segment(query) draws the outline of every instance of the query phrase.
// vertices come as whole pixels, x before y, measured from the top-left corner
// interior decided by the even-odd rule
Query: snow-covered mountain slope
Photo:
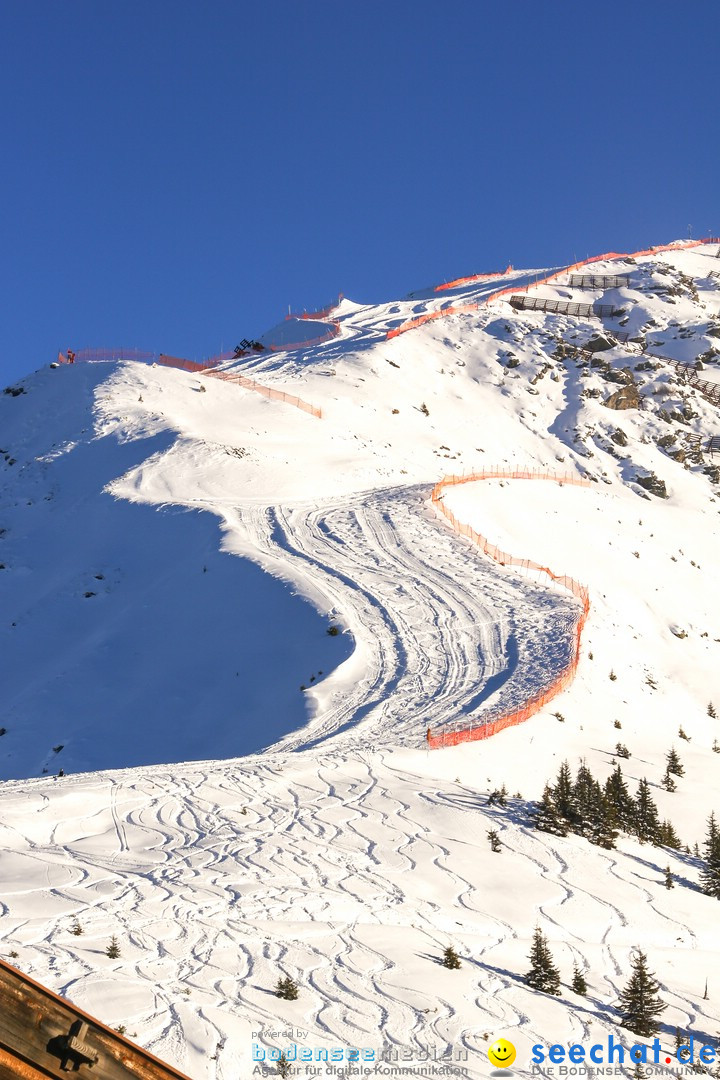
[[[325,344],[250,358],[225,366],[320,407],[321,419],[223,380],[140,364],[82,365],[38,372],[0,399],[0,442],[5,458],[2,501],[3,708],[0,765],[6,778],[238,756],[271,746],[271,753],[244,761],[8,783],[0,793],[3,880],[10,881],[0,931],[25,968],[199,1077],[230,1076],[249,1058],[249,1031],[293,1025],[321,1044],[379,1046],[376,1030],[396,1045],[483,1048],[483,1034],[509,1032],[524,1057],[533,1040],[561,1041],[610,1024],[633,940],[646,947],[669,995],[668,1025],[712,1031],[714,1012],[697,998],[701,979],[717,960],[713,903],[693,888],[659,893],[662,866],[695,886],[698,861],[623,840],[620,852],[601,852],[578,839],[541,836],[528,828],[526,802],[486,809],[486,794],[501,783],[533,800],[566,756],[606,778],[618,739],[629,745],[628,781],[648,777],[661,810],[689,845],[701,838],[717,789],[716,724],[707,703],[720,705],[717,553],[720,476],[710,454],[698,460],[687,437],[719,434],[720,410],[669,361],[702,361],[701,379],[719,381],[714,351],[720,330],[717,245],[592,265],[593,275],[627,274],[627,285],[587,292],[559,279],[526,295],[612,305],[620,314],[602,319],[513,309],[506,300],[482,302],[498,285],[492,278],[369,308],[345,300],[332,315],[341,332]],[[483,481],[448,489],[446,500],[459,518],[507,548],[588,584],[591,604],[576,681],[549,710],[487,742],[426,755],[421,749],[426,728],[452,729],[494,706],[514,709],[567,663],[573,601],[562,591],[489,561],[438,517],[428,501],[431,484],[445,473],[475,473],[490,465],[575,471],[595,482],[585,489],[521,481]],[[590,966],[591,1001],[540,999],[518,981],[537,919],[561,949],[564,972],[575,958]],[[447,303],[480,306],[387,340],[387,331]],[[675,742],[687,769],[674,795],[659,788],[666,750]],[[285,1009],[269,993],[279,970],[298,976],[307,992]],[[467,959],[462,974],[436,968],[432,959],[451,939]],[[108,965],[97,949],[115,931],[127,942],[122,960]],[[544,272],[510,272],[501,283],[522,289]],[[500,828],[506,848],[500,858],[487,848],[486,829]],[[463,1067],[472,1078],[488,1073],[483,1054]],[[88,938],[67,937],[76,913]]]
[[[585,753],[594,769],[607,770],[611,750],[594,751],[578,726],[540,717],[531,729],[514,729],[487,743],[431,754],[406,750],[269,755],[241,761],[7,783],[2,793],[2,941],[20,967],[199,1080],[252,1075],[251,1049],[365,1047],[379,1056],[384,1045],[406,1054],[420,1076],[424,1054],[468,1054],[456,1064],[471,1080],[488,1075],[487,1045],[502,1034],[517,1046],[516,1074],[529,1075],[529,1048],[536,1043],[635,1041],[617,1026],[616,1000],[627,979],[629,954],[636,944],[645,949],[664,989],[663,1047],[672,1050],[675,1026],[705,1042],[714,1039],[719,1016],[714,991],[703,1001],[705,976],[712,987],[720,957],[715,900],[698,892],[698,859],[624,839],[615,852],[531,830],[523,800],[511,798],[506,809],[486,805],[489,792],[504,778],[529,797],[555,744],[558,756]],[[565,984],[558,999],[535,993],[522,982],[535,923],[546,932]],[[702,789],[698,755],[685,756],[687,776],[663,807],[682,828],[687,806]],[[627,779],[648,773],[655,787],[662,768],[657,754],[634,743]],[[300,984],[296,1002],[272,996],[278,978],[288,976]],[[574,962],[587,973],[587,998],[567,989]],[[459,972],[438,966],[446,945],[453,945],[463,960]],[[494,855],[485,835],[497,829],[503,850]],[[115,934],[122,954],[112,961],[103,954]],[[676,878],[672,892],[663,887],[666,865]],[[366,1075],[388,1075],[379,1064]]]
[[[597,336],[599,321],[513,310],[504,300],[385,341],[386,330],[446,301],[444,292],[367,310],[345,300],[334,314],[342,337],[321,347],[228,365],[321,406],[322,420],[229,383],[142,364],[76,366],[40,372],[24,383],[25,394],[2,397],[6,466],[3,528],[6,653],[12,675],[4,687],[2,766],[5,776],[243,753],[294,731],[294,747],[341,729],[417,746],[429,721],[438,727],[476,716],[499,683],[510,707],[538,683],[537,663],[562,662],[566,602],[483,561],[423,507],[428,485],[445,471],[472,471],[493,463],[574,468],[611,485],[603,497],[573,493],[591,519],[616,503],[631,523],[641,477],[656,473],[671,494],[662,511],[651,497],[643,533],[627,537],[628,555],[660,529],[663,582],[681,590],[674,604],[655,613],[666,626],[683,623],[682,591],[694,585],[683,559],[705,566],[700,634],[709,633],[697,673],[712,665],[713,588],[696,537],[695,511],[703,517],[701,534],[713,551],[715,532],[712,475],[675,459],[685,433],[714,434],[718,411],[667,364],[639,357],[641,344],[682,360],[701,353],[711,361],[719,295],[712,247],[620,263],[630,283],[609,297],[626,313],[613,321],[646,338],[584,356],[572,352]],[[222,526],[222,550],[247,556],[313,602],[327,619],[338,618],[350,632],[343,642],[325,639],[326,622],[246,562],[220,557],[212,519],[179,509],[208,510]],[[543,501],[517,535],[516,549],[531,558],[537,518],[555,497],[544,487]],[[492,279],[452,290],[452,303],[479,301],[498,284]],[[643,408],[616,412],[602,402],[627,387],[642,398]],[[594,299],[556,282],[537,293]],[[494,525],[479,512],[474,521],[487,535]],[[537,274],[507,274],[520,288]],[[614,264],[596,263],[593,273],[610,272]],[[596,540],[610,551],[613,537]],[[466,501],[468,488],[451,495]]]

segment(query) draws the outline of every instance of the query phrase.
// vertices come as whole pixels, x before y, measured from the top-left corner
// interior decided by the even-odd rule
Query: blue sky
[[[286,311],[321,306],[340,291],[358,302],[383,301],[463,273],[514,266],[546,267],[605,250],[624,250],[719,231],[717,93],[713,72],[717,9],[708,2],[607,2],[601,5],[458,0],[450,6],[427,0],[364,0],[354,3],[202,0],[7,0],[0,8],[0,111],[2,224],[0,275],[3,344],[0,361],[4,383],[49,362],[59,347],[131,345],[199,359],[269,329]]]

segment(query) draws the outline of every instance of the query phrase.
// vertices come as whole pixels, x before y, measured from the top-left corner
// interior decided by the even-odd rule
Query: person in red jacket
[[[67,354],[68,363],[73,364],[75,359],[75,352],[72,350],[68,349]]]

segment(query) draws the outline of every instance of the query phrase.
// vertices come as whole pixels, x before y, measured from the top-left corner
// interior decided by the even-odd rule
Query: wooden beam
[[[52,1078],[63,1080],[72,1072],[84,1077],[106,1080],[190,1080],[187,1076],[126,1039],[108,1027],[5,962],[0,960],[0,1080],[34,1080]]]

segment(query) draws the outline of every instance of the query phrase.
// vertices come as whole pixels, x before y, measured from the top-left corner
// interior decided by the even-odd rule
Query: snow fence
[[[146,363],[150,364],[155,363],[188,371],[192,373],[199,373],[213,368],[234,358],[234,351],[222,353],[201,362],[196,362],[160,353],[140,350],[136,348],[118,347],[120,348],[92,348],[82,349],[73,354],[73,361],[60,351],[58,355],[58,362],[64,364],[75,362],[101,363],[106,362],[129,361]]]
[[[520,290],[526,293],[530,289],[555,280],[564,275],[588,265],[605,260],[634,258],[661,253],[667,251],[677,251],[713,243],[720,243],[720,237],[707,237],[702,239],[658,246],[630,253],[621,253],[613,252],[597,255],[564,267],[542,278],[537,279]],[[499,290],[490,294],[480,302],[454,306],[448,306],[439,310],[426,313],[387,331],[386,338],[388,340],[436,319],[454,314],[475,310],[507,295],[517,294],[518,286]],[[458,279],[446,287],[480,279],[481,275],[475,278]]]
[[[519,558],[503,550],[467,524],[460,521],[444,502],[444,495],[447,488],[460,484],[498,478],[502,479],[549,480],[557,483],[588,487],[592,483],[574,474],[534,470],[517,470],[496,468],[461,476],[454,475],[446,476],[434,486],[431,496],[432,504],[449,522],[455,532],[468,538],[488,556],[503,566],[513,566],[528,572],[545,574],[550,583],[557,583],[566,589],[580,601],[572,632],[570,660],[562,672],[549,686],[533,695],[518,708],[508,713],[487,713],[481,723],[470,723],[449,731],[433,733],[430,727],[427,731],[427,746],[434,749],[488,738],[509,727],[521,724],[545,707],[550,701],[571,684],[578,666],[581,637],[590,608],[588,588],[567,575],[557,574],[548,567],[526,558]]]
[[[209,377],[218,378],[224,381],[229,382],[255,392],[271,400],[282,401],[295,407],[317,418],[322,418],[322,412],[320,408],[311,404],[296,396],[288,394],[284,391],[269,387],[243,375],[229,371],[208,370],[202,373]]]
[[[328,329],[326,333],[303,341],[278,345],[271,344],[265,347],[272,352],[281,352],[305,348],[324,343],[340,335],[341,329],[339,322],[333,320],[328,323]],[[313,316],[305,315],[299,317],[309,319]]]
[[[271,400],[282,401],[318,418],[323,416],[320,408],[284,391],[266,386],[255,380],[231,371],[227,372],[217,370],[219,365],[235,358],[235,352],[222,353],[204,362],[196,362],[160,353],[142,352],[136,349],[121,349],[91,349],[79,350],[75,355],[74,362],[109,362],[123,360],[130,360],[148,363],[155,363],[183,370],[190,373],[215,377],[230,382],[257,393]],[[61,363],[69,363],[68,358],[60,352],[57,359]]]
[[[504,271],[498,272],[482,273],[459,278],[449,282],[444,283],[435,287],[435,292],[439,292],[462,286],[462,285],[469,284],[479,281],[502,277],[507,275],[515,268],[510,264]]]

